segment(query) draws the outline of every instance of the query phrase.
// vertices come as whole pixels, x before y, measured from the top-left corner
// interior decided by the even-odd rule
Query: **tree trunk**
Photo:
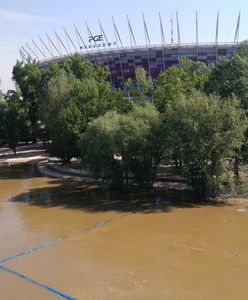
[[[234,158],[233,167],[234,177],[235,179],[239,179],[240,175],[239,177],[240,174],[239,173],[239,161],[238,157],[235,156]]]

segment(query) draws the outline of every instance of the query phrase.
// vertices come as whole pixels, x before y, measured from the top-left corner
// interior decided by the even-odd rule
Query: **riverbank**
[[[35,144],[31,144],[16,147],[16,155],[10,148],[4,147],[0,148],[0,166],[5,165],[9,166],[13,164],[20,163],[27,163],[36,164],[38,170],[42,175],[53,178],[59,178],[72,181],[90,183],[101,183],[103,180],[97,180],[91,177],[90,173],[84,170],[76,169],[69,165],[65,165],[57,158],[49,156],[44,148],[42,143]],[[165,176],[159,172],[159,177],[154,184],[154,188],[161,189],[167,188],[179,190],[188,190],[189,188],[185,179],[184,178],[169,174]]]
[[[103,180],[93,178],[89,172],[79,169],[79,163],[75,161],[69,165],[64,165],[59,158],[50,157],[44,148],[43,143],[37,143],[35,144],[21,145],[16,148],[16,155],[10,148],[4,147],[0,147],[0,166],[11,166],[12,164],[25,163],[34,164],[37,166],[37,170],[44,176],[52,178],[59,178],[65,180],[85,183],[90,184],[102,184]],[[170,168],[161,165],[158,171],[158,176],[154,184],[154,189],[159,190],[190,191],[190,188],[184,178],[170,171]],[[234,198],[237,199],[247,199],[248,188],[247,185],[247,179],[244,182],[240,184],[232,191],[227,191],[218,198],[225,201],[225,200]],[[241,177],[245,177],[243,173]]]
[[[38,143],[34,144],[31,144],[18,146],[16,149],[16,154],[14,154],[13,150],[7,147],[1,147],[0,150],[0,166],[2,165],[6,165],[10,166],[11,164],[20,163],[24,163],[28,162],[34,164],[40,161],[48,158],[48,155],[47,155],[42,143]]]

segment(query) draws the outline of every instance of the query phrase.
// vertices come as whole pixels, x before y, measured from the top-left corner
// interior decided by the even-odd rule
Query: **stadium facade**
[[[114,21],[113,22],[113,27],[115,35],[115,42],[109,40],[99,20],[99,34],[93,35],[86,22],[86,26],[88,35],[87,39],[83,39],[77,27],[74,25],[76,39],[75,43],[64,27],[64,40],[55,32],[55,40],[46,35],[46,42],[39,37],[39,43],[32,40],[32,47],[28,44],[20,49],[20,53],[23,60],[32,59],[36,59],[44,69],[48,69],[51,60],[55,60],[60,61],[66,56],[78,53],[93,63],[100,62],[107,66],[110,72],[109,79],[114,89],[120,87],[129,78],[134,78],[136,68],[141,67],[145,69],[148,75],[154,78],[158,76],[160,72],[178,63],[179,57],[186,57],[196,61],[200,61],[209,64],[229,56],[233,53],[238,44],[240,17],[239,13],[233,42],[227,43],[218,43],[219,13],[217,14],[215,43],[198,43],[198,21],[196,12],[196,39],[195,43],[187,44],[180,43],[180,31],[179,27],[178,14],[176,14],[177,28],[177,42],[174,44],[173,25],[171,18],[171,39],[169,44],[165,42],[164,32],[161,17],[159,14],[161,41],[160,45],[152,45],[144,16],[143,19],[145,45],[138,46],[128,16],[127,21],[130,39],[130,43],[128,47],[124,47],[120,34]]]

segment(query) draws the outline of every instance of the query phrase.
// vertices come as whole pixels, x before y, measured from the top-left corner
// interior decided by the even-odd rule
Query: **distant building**
[[[180,42],[180,33],[178,15],[176,12],[177,42],[174,41],[174,35],[173,20],[171,16],[171,30],[170,43],[165,42],[164,30],[160,13],[159,15],[161,40],[160,45],[152,45],[150,39],[148,29],[143,14],[143,21],[144,33],[140,33],[145,37],[145,45],[141,46],[137,44],[128,16],[127,20],[130,43],[129,47],[123,45],[122,38],[113,19],[112,19],[115,36],[115,41],[109,40],[99,20],[99,31],[97,35],[93,35],[88,25],[86,24],[88,35],[87,39],[83,39],[78,29],[75,27],[76,41],[75,43],[64,27],[64,40],[55,32],[55,39],[53,40],[47,34],[45,43],[39,36],[39,42],[32,41],[32,47],[28,44],[20,49],[20,53],[23,60],[31,59],[35,59],[39,61],[41,66],[45,69],[49,69],[49,63],[52,59],[59,61],[64,57],[75,53],[79,53],[86,59],[94,63],[101,62],[109,68],[110,74],[109,79],[114,89],[120,87],[129,78],[133,78],[137,67],[141,67],[145,69],[148,75],[154,78],[158,76],[160,72],[165,70],[169,67],[178,63],[179,57],[187,57],[195,61],[200,61],[209,64],[229,56],[233,53],[238,44],[240,19],[240,12],[237,21],[234,39],[232,43],[219,43],[218,33],[219,29],[219,11],[217,14],[215,43],[198,43],[198,20],[196,11],[196,26],[195,30],[196,36],[196,42],[191,44],[185,44]]]

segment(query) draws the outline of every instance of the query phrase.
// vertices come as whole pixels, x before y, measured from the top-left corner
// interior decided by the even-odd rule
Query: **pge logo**
[[[89,43],[93,41],[96,42],[103,41],[103,36],[101,35],[97,35],[93,36],[89,36]]]

